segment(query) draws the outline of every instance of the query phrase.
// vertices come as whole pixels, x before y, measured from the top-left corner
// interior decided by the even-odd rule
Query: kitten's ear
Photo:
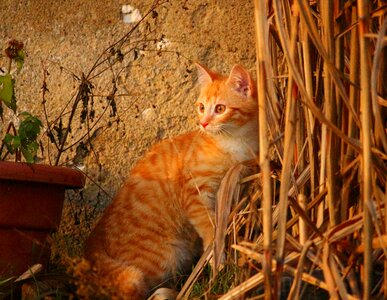
[[[239,93],[245,97],[251,96],[253,94],[254,90],[254,84],[250,76],[249,72],[244,69],[241,65],[234,65],[227,80],[227,85],[231,86],[235,91]]]
[[[198,73],[198,81],[201,86],[204,86],[209,84],[213,82],[214,77],[214,73],[210,71],[210,70],[198,63],[195,63]]]

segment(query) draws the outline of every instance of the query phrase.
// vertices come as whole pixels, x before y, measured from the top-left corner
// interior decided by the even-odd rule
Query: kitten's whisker
[[[226,135],[229,137],[232,137],[233,136],[231,132],[224,127],[226,126],[222,126],[221,129],[221,134]]]

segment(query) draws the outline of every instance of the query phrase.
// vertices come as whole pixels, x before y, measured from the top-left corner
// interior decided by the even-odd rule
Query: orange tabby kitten
[[[257,106],[255,85],[248,72],[241,66],[235,65],[227,78],[198,65],[199,81],[201,92],[197,102],[200,129],[174,138],[165,140],[154,146],[137,164],[131,172],[129,177],[94,229],[86,244],[85,256],[94,266],[98,276],[114,290],[116,295],[125,299],[144,299],[152,289],[177,272],[191,266],[192,258],[211,245],[214,235],[214,210],[216,193],[222,178],[227,170],[236,163],[253,158],[258,150],[257,138]]]

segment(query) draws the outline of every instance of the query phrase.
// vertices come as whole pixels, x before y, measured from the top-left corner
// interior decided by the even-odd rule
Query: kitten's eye
[[[221,114],[225,112],[226,108],[226,106],[221,104],[219,104],[215,106],[215,111],[217,114]]]
[[[199,104],[198,108],[200,113],[203,113],[205,109],[204,104],[203,103],[199,103]]]

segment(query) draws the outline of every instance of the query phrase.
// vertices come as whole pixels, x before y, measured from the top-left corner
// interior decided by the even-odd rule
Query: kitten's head
[[[235,65],[232,69],[228,77],[225,77],[209,70],[197,63],[198,75],[198,81],[201,88],[201,92],[196,104],[198,110],[200,129],[208,133],[216,135],[221,134],[231,135],[243,127],[249,126],[256,121],[257,115],[257,105],[255,84],[250,75],[241,65]]]

